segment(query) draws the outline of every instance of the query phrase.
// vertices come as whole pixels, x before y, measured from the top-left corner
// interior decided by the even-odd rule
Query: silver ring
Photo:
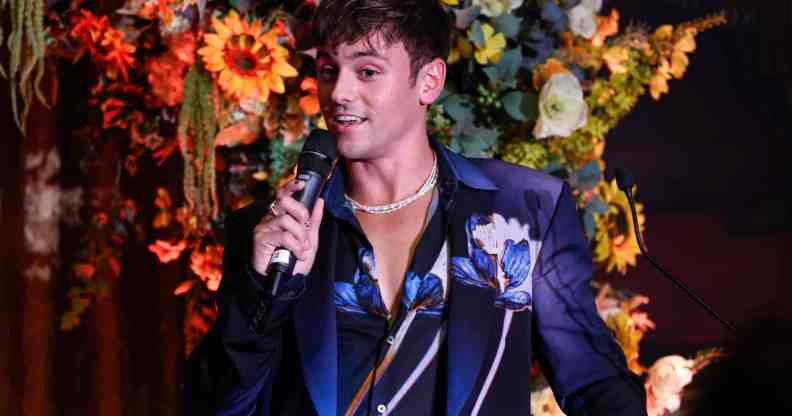
[[[277,209],[278,204],[278,200],[276,198],[269,206],[269,211],[275,216],[279,216],[280,214]]]

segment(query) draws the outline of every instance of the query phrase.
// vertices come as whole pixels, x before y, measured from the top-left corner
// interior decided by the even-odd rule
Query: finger
[[[288,196],[281,199],[278,208],[282,217],[284,213],[285,213],[295,218],[299,223],[306,224],[310,219],[310,214],[307,209],[303,204],[289,196]]]
[[[278,228],[291,234],[299,241],[305,243],[303,244],[308,244],[309,233],[305,226],[300,222],[291,216],[289,215],[282,215],[275,220],[275,223]]]
[[[284,233],[279,233],[277,238],[278,244],[276,244],[277,247],[284,248],[288,250],[299,259],[301,260],[306,256],[306,251],[303,244],[291,234],[286,232],[282,232]]]
[[[277,195],[278,199],[281,199],[285,197],[290,196],[296,192],[305,188],[305,182],[303,181],[293,180],[295,181],[290,181],[286,183],[286,185],[278,190]]]

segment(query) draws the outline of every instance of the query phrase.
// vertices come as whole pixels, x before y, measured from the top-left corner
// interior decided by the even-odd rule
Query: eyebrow
[[[371,48],[360,51],[357,51],[346,57],[348,59],[355,59],[367,57],[371,57],[388,62],[390,62],[388,58],[380,53],[376,49]],[[330,54],[320,49],[317,53],[317,59],[322,58],[333,60]]]

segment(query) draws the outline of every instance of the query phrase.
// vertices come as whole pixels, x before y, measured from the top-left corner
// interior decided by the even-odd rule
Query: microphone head
[[[331,160],[334,160],[338,158],[337,142],[337,137],[332,133],[326,130],[320,129],[313,129],[310,133],[303,146],[301,153],[312,152],[318,153]]]
[[[628,170],[621,168],[616,168],[614,171],[616,177],[618,188],[622,191],[626,193],[630,193],[635,184],[635,180],[632,174]]]
[[[332,133],[326,130],[320,129],[315,129],[310,133],[303,146],[298,161],[298,172],[305,172],[312,171],[319,174],[323,177],[327,177],[335,164],[335,160],[338,158],[337,141],[337,137]]]

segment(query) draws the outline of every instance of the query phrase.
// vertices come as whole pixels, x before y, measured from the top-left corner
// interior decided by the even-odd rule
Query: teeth
[[[341,115],[343,116],[336,116],[335,119],[338,122],[343,123],[362,122],[363,118],[355,116],[345,115]]]

